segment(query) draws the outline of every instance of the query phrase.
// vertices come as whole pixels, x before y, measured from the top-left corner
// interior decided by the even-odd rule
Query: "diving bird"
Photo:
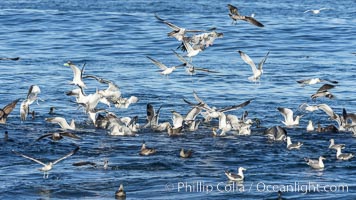
[[[238,51],[241,57],[244,61],[246,63],[251,67],[253,74],[254,75],[248,78],[251,81],[255,82],[259,80],[263,73],[263,66],[266,61],[269,54],[269,52],[268,51],[265,57],[264,57],[258,65],[258,69],[252,59],[246,54],[240,50]]]
[[[50,162],[47,164],[44,163],[36,159],[25,155],[20,153],[13,150],[11,151],[14,153],[18,155],[31,160],[39,164],[43,165],[43,167],[38,170],[45,172],[43,178],[48,178],[49,172],[53,167],[54,165],[63,160],[71,156],[77,152],[80,148],[78,145],[75,149],[63,157],[60,158],[52,162]]]
[[[148,56],[146,56],[147,58],[151,60],[152,63],[159,67],[162,71],[161,70],[160,74],[168,76],[170,74],[179,67],[184,66],[184,64],[183,64],[176,66],[168,67],[162,63]]]
[[[238,20],[242,20],[250,23],[256,26],[260,27],[264,27],[264,25],[251,16],[244,16],[239,14],[238,9],[238,8],[230,4],[228,4],[229,14],[230,18],[233,20],[232,23],[232,24],[235,23],[236,25],[237,21]]]
[[[294,120],[293,113],[292,109],[279,107],[277,108],[280,113],[284,116],[284,121],[282,121],[283,124],[287,126],[294,126],[299,125],[300,118],[303,116],[296,116]]]
[[[2,108],[1,110],[0,108],[0,124],[5,124],[7,120],[8,115],[11,113],[16,106],[16,105],[20,99],[17,99],[15,100]]]
[[[242,181],[244,180],[244,176],[243,171],[247,170],[246,169],[242,167],[239,167],[238,170],[238,174],[235,174],[228,171],[225,171],[225,175],[227,176],[229,180],[234,181]]]
[[[324,161],[325,159],[325,157],[321,156],[320,156],[318,160],[308,159],[310,158],[304,158],[304,159],[310,167],[314,168],[315,169],[323,169],[324,167],[323,159]]]

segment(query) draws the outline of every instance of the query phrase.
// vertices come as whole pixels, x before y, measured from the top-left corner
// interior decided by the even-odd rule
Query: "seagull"
[[[323,10],[329,10],[329,8],[320,8],[322,9],[318,9],[312,10],[314,9],[304,11],[304,13],[311,12],[314,14],[318,14]]]
[[[319,97],[326,97],[330,99],[334,98],[334,95],[327,90],[334,88],[336,86],[334,85],[329,84],[325,84],[319,88],[315,94],[311,95],[312,100],[314,100]]]
[[[303,144],[304,143],[298,142],[294,144],[292,144],[291,139],[289,136],[286,137],[287,141],[287,149],[290,150],[295,149],[299,149]]]
[[[4,107],[1,109],[0,107],[0,124],[5,124],[7,120],[8,115],[11,113],[16,106],[16,105],[20,99],[17,99],[15,100]]]
[[[124,190],[123,184],[120,184],[120,185],[118,189],[115,193],[115,197],[120,198],[126,197],[126,192]]]
[[[56,132],[54,133],[49,133],[41,136],[34,142],[36,142],[46,137],[49,137],[51,140],[56,141],[63,139],[63,136],[72,138],[77,139],[81,139],[81,138],[72,133],[68,132]]]
[[[294,120],[293,117],[293,111],[291,110],[292,109],[279,107],[277,108],[280,113],[284,116],[284,120],[286,121],[282,121],[283,124],[287,126],[294,126],[299,125],[300,118],[303,116],[296,116]]]
[[[177,57],[186,67],[186,72],[191,75],[194,75],[196,71],[199,71],[211,73],[219,73],[215,71],[214,71],[204,68],[197,68],[190,63],[182,56],[173,50],[172,50]]]
[[[82,88],[86,88],[86,86],[82,79],[83,73],[84,72],[85,64],[83,66],[81,70],[73,63],[70,61],[68,61],[68,62],[64,64],[64,66],[68,66],[72,69],[73,73],[73,78],[72,82],[69,83],[72,84],[73,84],[78,86]]]
[[[36,159],[25,155],[20,153],[13,150],[11,151],[14,153],[18,155],[31,160],[38,163],[39,164],[43,165],[45,167],[40,168],[39,170],[44,172],[44,177],[42,178],[48,178],[49,172],[53,167],[54,165],[63,160],[71,156],[77,152],[80,148],[78,145],[75,149],[63,157],[60,158],[52,162],[50,162],[47,164],[44,163]]]
[[[264,25],[252,17],[248,16],[243,16],[238,13],[238,8],[230,4],[228,4],[229,14],[230,18],[233,20],[232,23],[232,24],[237,23],[237,20],[243,20],[252,24],[259,27],[264,27]]]
[[[263,66],[266,61],[269,54],[269,51],[266,55],[261,61],[258,65],[258,69],[252,59],[246,54],[240,50],[238,51],[241,57],[244,61],[246,63],[251,67],[253,74],[254,75],[248,78],[251,81],[255,82],[259,80],[263,73]]]
[[[192,150],[183,151],[185,150],[182,148],[181,147],[180,156],[182,158],[190,158],[191,157],[193,152],[192,151]]]
[[[329,149],[332,149],[337,150],[339,148],[344,149],[345,148],[345,144],[336,144],[334,143],[334,139],[330,139],[329,141],[330,141]]]
[[[156,126],[158,125],[160,110],[162,106],[161,106],[156,110],[158,111],[155,111],[153,106],[151,105],[153,104],[148,103],[147,106],[147,115],[146,119],[147,123],[144,126],[144,128],[149,128],[147,127],[153,128],[151,127]]]
[[[247,170],[246,169],[242,167],[239,167],[238,170],[238,174],[235,174],[228,171],[225,171],[225,175],[227,176],[229,180],[234,181],[242,181],[244,180],[244,176],[243,171]]]
[[[186,50],[187,50],[187,54],[186,56],[190,58],[190,62],[192,62],[192,57],[196,56],[197,55],[205,49],[204,45],[193,46],[195,47],[193,49],[192,45],[191,45],[188,40],[183,38],[183,44]]]
[[[147,148],[145,144],[145,142],[143,142],[139,155],[143,156],[147,156],[152,155],[156,153],[156,150],[152,148]]]
[[[45,118],[45,121],[52,123],[58,123],[62,129],[67,130],[67,129],[71,130],[75,130],[75,123],[73,118],[70,125],[69,125],[65,119],[61,117],[55,117],[53,118]]]
[[[335,81],[327,79],[313,78],[309,79],[298,80],[297,83],[304,85],[311,85],[316,84],[322,82],[326,82],[324,81],[329,82],[334,84],[338,84],[338,81]]]
[[[94,167],[95,168],[97,168],[97,164],[93,162],[87,161],[80,161],[82,162],[78,162],[71,164],[74,166],[79,166],[90,165]],[[104,170],[108,169],[108,160],[104,160],[103,169],[106,169]]]
[[[152,61],[152,63],[159,67],[162,71],[161,70],[160,74],[168,76],[170,74],[177,68],[181,66],[184,66],[184,64],[182,64],[178,66],[167,67],[167,66],[160,62],[148,56],[145,56]]]
[[[186,33],[189,32],[204,32],[200,30],[188,30],[184,28],[179,27],[169,22],[164,20],[161,18],[156,14],[155,15],[156,19],[164,23],[172,29],[174,30],[169,33],[168,34],[169,37],[173,37],[177,39],[179,41],[183,41],[184,38]]]
[[[307,129],[306,127],[307,132],[311,132],[314,131],[314,128],[312,120],[309,120],[308,122]]]
[[[38,94],[41,93],[39,86],[35,85],[31,85],[27,94],[27,98],[21,103],[20,108],[20,116],[22,121],[25,121],[29,112],[29,107],[34,101],[38,100]],[[38,105],[38,102],[37,103]]]
[[[340,146],[336,148],[337,152],[336,154],[336,158],[340,160],[348,160],[354,157],[354,154],[350,153],[343,153],[341,152],[341,148]]]
[[[313,160],[308,158],[304,158],[304,159],[310,167],[314,168],[315,169],[323,169],[324,167],[323,159],[324,160],[326,159],[322,156],[320,156],[318,160]]]

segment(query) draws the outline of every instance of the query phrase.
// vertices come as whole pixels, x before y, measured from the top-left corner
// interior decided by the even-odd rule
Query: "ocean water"
[[[252,99],[251,104],[240,110],[228,112],[239,116],[245,111],[249,112],[249,118],[259,118],[263,127],[282,125],[283,116],[277,111],[277,107],[288,107],[295,111],[301,103],[315,104],[326,103],[340,114],[344,108],[351,112],[356,112],[355,76],[356,68],[355,62],[356,4],[354,0],[334,1],[307,1],[275,0],[224,2],[215,0],[209,1],[130,1],[56,0],[52,1],[30,0],[0,1],[0,57],[21,57],[18,61],[0,61],[0,108],[18,98],[25,99],[30,85],[38,85],[41,89],[39,104],[32,104],[30,109],[36,111],[36,117],[20,123],[19,103],[8,119],[7,125],[0,125],[1,136],[7,130],[12,141],[1,141],[0,168],[0,199],[113,199],[118,186],[122,183],[129,199],[276,199],[278,190],[287,191],[282,194],[285,199],[354,199],[356,194],[355,158],[349,161],[337,161],[334,152],[328,149],[329,139],[334,138],[336,142],[346,144],[345,152],[356,152],[356,139],[350,132],[332,133],[307,133],[305,128],[309,119],[324,126],[335,123],[322,111],[304,114],[298,127],[286,129],[293,140],[305,143],[299,151],[287,151],[285,143],[271,143],[263,134],[264,128],[253,127],[251,136],[237,136],[230,132],[227,137],[212,137],[212,128],[217,125],[217,121],[201,126],[198,131],[174,138],[168,137],[167,133],[155,133],[148,129],[140,131],[137,137],[109,136],[106,130],[96,129],[85,114],[65,93],[76,87],[70,84],[73,72],[62,64],[70,60],[79,65],[86,63],[85,73],[99,76],[114,81],[119,87],[124,97],[137,96],[140,101],[126,109],[109,108],[119,116],[138,116],[140,125],[145,123],[147,102],[157,108],[162,105],[160,121],[171,121],[171,109],[184,114],[190,109],[181,99],[193,100],[193,89],[211,106],[222,107],[233,105]],[[224,37],[217,39],[213,45],[193,58],[193,64],[220,72],[216,74],[199,73],[193,76],[187,75],[183,69],[178,69],[167,78],[160,75],[157,68],[145,56],[150,56],[170,66],[180,64],[171,51],[179,46],[179,42],[166,36],[170,29],[155,18],[154,12],[162,18],[179,26],[191,29],[205,29],[216,27],[218,32],[224,33]],[[75,119],[78,127],[76,133],[83,140],[64,140],[53,142],[45,139],[38,142],[33,142],[42,134],[59,131],[59,126],[45,122],[50,106],[56,107],[55,114],[68,120]],[[333,100],[322,98],[313,102],[310,97],[321,85],[316,85],[301,87],[296,80],[315,77],[326,78],[340,82],[331,92],[336,96]],[[76,154],[56,165],[47,179],[43,179],[38,164],[13,154],[12,149],[37,158],[45,162],[57,159],[74,149],[75,144],[82,147]],[[236,50],[243,50],[257,63],[270,51],[260,84],[249,82],[248,77],[252,75],[250,67],[242,61]],[[265,28],[259,28],[242,21],[233,26],[228,15],[227,2],[237,6],[241,14],[248,15],[255,12],[255,17],[264,24]],[[244,182],[240,184],[230,183],[224,174],[224,170],[236,171],[239,166],[246,168]],[[305,164],[303,157],[317,158],[321,155],[327,158],[324,171],[313,170]],[[87,160],[101,164],[105,159],[109,159],[109,169],[71,166],[76,162]],[[157,154],[149,157],[142,157],[138,155],[142,142],[157,149]],[[106,87],[88,78],[86,93],[89,94]],[[179,151],[181,147],[195,151],[191,159],[179,159]],[[303,11],[322,7],[331,8],[315,15]]]

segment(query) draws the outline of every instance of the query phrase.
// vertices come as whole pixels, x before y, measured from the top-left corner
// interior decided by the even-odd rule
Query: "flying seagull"
[[[233,20],[232,23],[236,22],[235,23],[236,25],[237,21],[238,20],[242,20],[250,23],[256,26],[260,27],[264,27],[265,26],[254,18],[253,17],[240,15],[238,12],[238,8],[230,4],[228,4],[229,14],[230,18]]]

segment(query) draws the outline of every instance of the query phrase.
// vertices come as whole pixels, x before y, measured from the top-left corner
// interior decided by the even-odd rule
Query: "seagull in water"
[[[233,20],[232,23],[232,24],[237,23],[237,20],[242,20],[250,23],[256,26],[260,27],[264,27],[264,25],[251,16],[243,16],[238,13],[238,8],[230,4],[228,4],[229,14],[230,18]]]
[[[325,157],[321,156],[320,156],[318,160],[313,160],[308,158],[304,158],[304,159],[310,167],[314,168],[315,169],[323,169],[324,167],[323,159],[324,161],[325,159]]]
[[[115,193],[115,197],[120,198],[125,198],[126,196],[126,192],[124,190],[123,184],[120,184],[120,185],[118,189]]]
[[[170,74],[177,68],[185,65],[186,64],[182,64],[178,66],[176,66],[168,67],[162,63],[148,56],[145,56],[152,61],[152,63],[159,67],[162,71],[161,70],[160,74],[168,76]]]
[[[190,158],[191,157],[193,152],[192,151],[192,150],[183,151],[185,150],[182,148],[181,147],[180,156],[182,158]]]
[[[291,142],[291,138],[288,136],[286,137],[287,143],[287,149],[290,150],[296,149],[300,149],[300,148],[303,144],[304,143],[298,142],[294,144]]]
[[[266,55],[261,61],[258,65],[258,69],[252,59],[246,54],[240,50],[238,51],[241,57],[244,61],[245,63],[249,64],[252,70],[253,74],[254,75],[248,78],[249,80],[254,82],[259,81],[261,76],[262,76],[263,72],[263,66],[266,61],[269,54],[269,51]]]
[[[68,137],[76,139],[81,139],[81,138],[72,133],[68,132],[57,132],[53,133],[49,133],[41,136],[34,142],[36,142],[46,137],[50,137],[49,138],[54,141],[58,141],[64,138],[64,137]]]
[[[244,176],[243,171],[247,170],[246,169],[242,167],[239,167],[238,170],[238,174],[235,174],[228,171],[225,171],[225,175],[227,176],[229,180],[234,181],[242,181],[244,180]]]
[[[156,150],[152,148],[147,148],[145,144],[145,142],[143,142],[139,155],[144,156],[152,155],[156,153]]]
[[[313,9],[304,11],[304,13],[311,12],[314,14],[318,14],[323,10],[331,10],[328,8],[323,8],[319,9],[314,9],[316,10]]]
[[[337,150],[336,154],[336,158],[340,160],[348,160],[354,157],[354,154],[350,153],[342,153],[341,151],[341,147],[337,147],[336,150]]]
[[[333,139],[328,140],[330,141],[329,149],[332,149],[337,150],[339,148],[344,149],[345,148],[345,144],[335,144],[334,139]]]
[[[294,126],[299,125],[300,118],[303,116],[296,116],[294,120],[293,116],[293,112],[292,110],[288,108],[283,108],[279,107],[277,108],[280,113],[284,116],[285,121],[282,121],[283,124],[287,126]]]
[[[60,158],[52,162],[50,162],[47,164],[44,163],[36,159],[25,155],[20,153],[13,150],[11,151],[14,153],[18,155],[31,160],[35,162],[44,166],[45,167],[40,168],[39,170],[44,172],[44,174],[43,178],[48,178],[49,172],[53,167],[54,165],[63,160],[71,156],[77,152],[80,148],[78,145],[75,149],[63,157]]]
[[[0,110],[0,124],[5,124],[7,120],[8,115],[11,113],[20,99],[17,99],[7,105],[1,109]]]

